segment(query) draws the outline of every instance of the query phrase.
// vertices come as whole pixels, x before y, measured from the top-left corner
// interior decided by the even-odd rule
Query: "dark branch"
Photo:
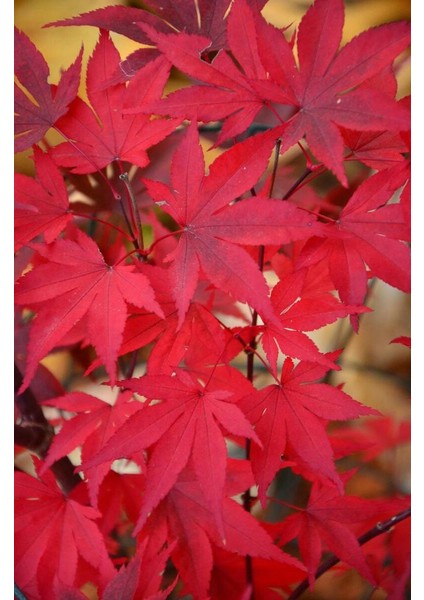
[[[378,523],[371,529],[358,538],[359,545],[363,545],[372,539],[390,530],[394,526],[400,522],[411,516],[411,509],[409,508],[399,513],[386,521]],[[317,570],[315,574],[315,579],[317,579],[340,561],[341,560],[334,555],[328,558]],[[305,579],[292,593],[287,600],[297,600],[309,587],[308,579]]]
[[[42,459],[46,456],[54,436],[54,430],[47,420],[31,389],[27,388],[21,395],[17,393],[23,381],[22,375],[18,367],[15,364],[15,400],[20,412],[22,416],[22,422],[15,426],[15,442],[18,444],[27,448],[36,454]],[[66,456],[53,463],[51,469],[65,494],[69,494],[76,485],[82,481],[80,476],[74,472],[74,466]]]

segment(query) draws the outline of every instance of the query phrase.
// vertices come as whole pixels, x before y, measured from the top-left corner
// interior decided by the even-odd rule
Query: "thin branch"
[[[361,546],[378,536],[388,531],[397,524],[411,516],[411,509],[409,508],[397,514],[393,517],[383,522],[379,522],[371,529],[358,538],[358,542]],[[315,579],[317,579],[326,572],[341,561],[339,558],[334,555],[328,558],[317,570],[315,574]],[[297,600],[308,589],[309,585],[308,579],[305,579],[291,594],[286,600]]]
[[[119,176],[119,178],[125,185],[128,196],[130,201],[129,204],[131,209],[131,213],[135,220],[135,224],[138,234],[138,238],[139,248],[142,252],[144,249],[144,243],[142,227],[141,221],[140,214],[138,210],[136,199],[129,178],[128,172],[122,172]]]
[[[286,193],[282,196],[282,200],[286,200],[290,198],[291,196],[297,189],[300,185],[313,171],[312,169],[308,167],[293,184]]]

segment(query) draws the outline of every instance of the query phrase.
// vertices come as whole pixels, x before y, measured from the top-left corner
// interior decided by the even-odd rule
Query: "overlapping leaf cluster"
[[[86,68],[86,100],[77,97],[82,55],[63,74],[58,86],[50,85],[46,61],[22,31],[16,31],[16,151],[32,148],[35,176],[16,175],[16,221],[18,364],[25,369],[18,393],[19,421],[30,427],[37,420],[25,404],[29,396],[56,410],[56,433],[43,448],[23,443],[43,460],[35,458],[36,476],[17,473],[16,580],[29,598],[86,598],[81,588],[90,581],[101,598],[154,599],[189,593],[194,599],[290,597],[291,590],[307,576],[311,586],[325,546],[374,585],[383,585],[382,569],[371,568],[356,538],[359,524],[405,509],[404,500],[368,501],[343,495],[347,475],[336,466],[336,443],[327,430],[328,423],[379,414],[322,380],[334,368],[343,349],[324,354],[307,334],[347,316],[357,332],[370,278],[378,278],[405,292],[409,291],[408,133],[410,121],[407,99],[397,100],[394,63],[409,47],[409,24],[392,23],[364,32],[340,49],[344,17],[343,0],[316,0],[290,36],[266,21],[260,12],[265,2],[246,0],[189,3],[148,1],[149,10],[109,6],[56,24],[98,26],[100,37]],[[104,370],[111,395],[108,401],[80,390],[40,395],[41,359],[64,347],[87,375]],[[254,517],[251,510],[257,499],[245,491],[256,485],[258,506],[268,507],[274,481],[283,468],[311,485],[309,504],[275,527]],[[307,157],[304,174],[289,180],[284,197],[274,192],[282,156],[298,142]],[[70,493],[57,466],[77,448],[81,451],[80,481]],[[115,31],[146,45],[123,62],[107,31]],[[304,181],[329,170],[334,194],[321,199]],[[219,124],[212,144],[221,153],[206,166],[205,141],[198,132],[205,123]],[[165,95],[171,66],[180,70],[192,81],[187,87]],[[343,165],[353,159],[362,165],[362,183],[350,183]],[[270,374],[268,385],[256,381],[255,364]],[[123,541],[131,532],[136,541],[136,553],[125,550]],[[53,146],[46,141],[52,127],[64,140]],[[135,365],[143,360],[144,374],[134,376]],[[298,554],[287,543],[297,538]],[[120,458],[134,470],[116,466]],[[339,192],[342,205],[331,200]]]

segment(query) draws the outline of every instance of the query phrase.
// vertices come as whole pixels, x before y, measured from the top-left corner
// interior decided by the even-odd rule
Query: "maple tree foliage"
[[[410,291],[410,98],[398,98],[396,70],[409,49],[409,22],[392,22],[367,30],[343,45],[344,1],[315,0],[300,20],[280,30],[264,18],[262,0],[149,2],[143,9],[112,5],[48,25],[98,27],[98,40],[81,78],[83,49],[52,86],[46,60],[24,32],[15,28],[16,151],[29,151],[35,174],[15,174],[16,324],[16,453],[27,458],[16,471],[16,590],[27,600],[99,599],[156,600],[189,596],[195,600],[296,598],[338,561],[355,570],[369,587],[384,589],[392,600],[404,599],[410,576],[408,525],[410,498],[400,490],[388,497],[366,498],[348,493],[348,483],[363,464],[408,441],[409,426],[355,399],[342,386],[331,384],[331,373],[342,372],[346,337],[324,349],[312,334],[343,318],[351,336],[360,331],[373,281],[380,280],[406,294]],[[59,350],[65,350],[77,380],[59,382],[42,362]],[[122,60],[109,32],[121,33],[142,46]],[[168,94],[168,83],[176,68],[188,79],[183,87]],[[299,148],[299,172],[284,167],[291,148]],[[407,330],[391,341],[411,347]],[[304,506],[293,500],[293,488],[303,489]],[[275,505],[285,506],[278,518],[267,518]]]

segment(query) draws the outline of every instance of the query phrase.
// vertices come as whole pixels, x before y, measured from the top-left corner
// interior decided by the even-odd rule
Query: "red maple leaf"
[[[237,554],[228,552],[216,546],[213,550],[213,568],[211,577],[210,596],[211,600],[220,600],[224,598],[236,598],[242,600],[247,600],[251,595],[253,587],[254,597],[260,600],[278,600],[282,597],[281,590],[289,597],[294,587],[304,576],[300,569],[291,565],[285,564],[283,569],[276,560],[255,557],[253,563],[253,586],[246,583],[246,558]]]
[[[41,475],[58,459],[69,454],[78,447],[82,446],[82,461],[87,460],[96,454],[126,420],[140,408],[140,403],[132,401],[132,394],[128,392],[119,394],[113,404],[83,392],[72,392],[63,396],[50,399],[42,403],[70,412],[78,413],[77,415],[63,422],[59,431],[55,436],[40,471]],[[88,489],[92,506],[97,507],[97,498],[100,485],[110,468],[110,464],[105,463],[95,468],[85,470],[85,475],[88,481]]]
[[[266,22],[258,12],[253,13],[245,0],[235,0],[228,21],[228,40],[232,55],[243,71],[235,64],[227,53],[220,51],[211,64],[201,60],[202,51],[208,48],[209,40],[196,36],[159,34],[145,26],[152,40],[171,62],[194,79],[208,84],[174,92],[164,100],[153,103],[149,107],[153,112],[207,121],[227,118],[217,143],[239,134],[247,128],[262,106],[271,104],[276,111],[279,105],[289,106],[294,116],[284,117],[286,127],[280,151],[285,151],[304,136],[317,159],[334,172],[341,182],[347,187],[347,181],[343,166],[344,142],[338,126],[363,131],[398,131],[410,129],[410,117],[407,110],[386,94],[362,84],[390,64],[409,45],[409,27],[407,23],[390,23],[362,33],[339,51],[344,20],[344,6],[342,0],[317,0],[304,16],[299,26],[297,38],[298,68],[291,46],[281,31]],[[241,25],[245,32],[240,35]]]
[[[183,370],[178,368],[174,377],[165,375],[147,375],[139,379],[132,379],[120,383],[151,400],[162,400],[162,402],[144,407],[121,427],[94,459],[89,460],[79,468],[83,470],[104,462],[128,456],[154,445],[147,464],[146,479],[146,488],[135,533],[141,529],[151,511],[170,490],[190,458],[193,462],[194,470],[223,536],[222,504],[227,458],[225,439],[220,427],[237,436],[247,437],[260,443],[250,424],[235,403],[237,396],[232,390],[214,389],[210,390]]]
[[[287,357],[283,365],[280,382],[267,386],[248,395],[239,402],[239,406],[255,426],[255,431],[262,442],[262,447],[253,445],[251,451],[252,466],[259,489],[259,498],[265,507],[267,489],[276,473],[282,466],[282,458],[288,450],[290,457],[297,458],[314,472],[315,477],[331,481],[340,486],[341,482],[335,468],[333,452],[325,428],[327,420],[343,420],[352,419],[361,415],[380,414],[373,409],[363,406],[341,390],[326,384],[313,382],[323,376],[327,368],[313,363],[301,362],[295,367],[293,361]]]
[[[368,179],[358,187],[342,210],[336,222],[323,225],[326,230],[326,237],[308,241],[303,249],[298,262],[298,266],[306,266],[323,260],[327,262],[330,275],[342,301],[347,304],[358,305],[362,303],[366,295],[368,276],[366,263],[371,270],[371,274],[405,292],[410,291],[410,250],[403,240],[409,240],[409,228],[405,222],[403,210],[400,204],[390,202],[399,184],[397,180],[389,177],[385,171],[381,171]],[[357,329],[357,317],[351,317],[352,322]]]
[[[410,128],[410,119],[408,113],[386,94],[361,84],[389,65],[409,44],[409,26],[407,22],[391,23],[363,32],[339,50],[344,20],[344,5],[342,0],[316,0],[303,18],[298,28],[297,45],[299,60],[299,72],[292,57],[287,67],[276,65],[278,55],[288,56],[287,43],[283,36],[277,35],[271,26],[262,27],[265,34],[260,36],[259,47],[260,56],[272,79],[284,87],[288,86],[296,98],[297,112],[288,122],[281,151],[288,148],[305,135],[310,148],[318,160],[334,172],[343,185],[347,186],[347,180],[342,166],[344,145],[339,126],[362,131],[399,131]]]
[[[60,239],[41,251],[48,262],[40,264],[18,281],[15,297],[17,304],[36,307],[37,315],[31,329],[25,377],[21,391],[27,387],[33,376],[39,362],[85,314],[88,318],[88,337],[94,345],[98,355],[102,360],[112,381],[115,379],[115,364],[127,315],[127,304],[144,307],[163,317],[162,310],[155,300],[153,291],[146,276],[131,265],[107,264],[95,242],[78,229],[76,241],[68,239]]]
[[[26,586],[35,580],[39,591],[38,599],[50,597],[51,591],[58,582],[72,587],[77,577],[80,556],[98,571],[99,581],[104,586],[115,572],[108,555],[103,537],[94,521],[102,516],[94,508],[82,504],[77,500],[63,495],[51,473],[47,473],[38,479],[25,473],[17,472],[15,476],[15,517],[16,521],[15,542],[15,573],[18,584],[25,590]],[[81,493],[82,482],[75,491]]]
[[[20,85],[15,85],[15,152],[22,151],[41,140],[46,133],[67,110],[70,103],[75,97],[78,91],[82,58],[82,49],[75,61],[63,74],[57,87],[48,84],[49,68],[43,56],[23,32],[15,28],[15,73]]]
[[[170,65],[166,59],[159,57],[134,79],[129,89],[123,82],[105,88],[105,83],[120,63],[120,55],[106,32],[102,31],[100,37],[87,66],[87,93],[92,109],[78,97],[72,104],[66,116],[57,123],[57,127],[72,141],[60,144],[51,151],[55,159],[61,165],[71,168],[73,173],[90,173],[102,168],[116,160],[127,161],[142,167],[148,164],[147,149],[162,140],[174,130],[180,120],[151,119],[147,114],[124,118],[122,114],[123,104],[127,94],[135,94],[139,102],[150,101],[160,96],[168,76]]]
[[[379,418],[365,421],[360,428],[352,428],[340,427],[333,432],[331,438],[332,445],[337,453],[344,456],[357,452],[361,452],[364,461],[369,461],[374,459],[381,454],[385,452],[393,449],[402,444],[408,444],[411,440],[411,423],[409,420],[397,421],[391,416],[383,416]]]
[[[334,486],[322,485],[314,483],[311,490],[307,508],[285,518],[276,528],[280,533],[279,542],[283,544],[298,537],[301,556],[308,569],[308,578],[311,587],[315,580],[315,574],[321,559],[323,542],[340,559],[356,569],[361,575],[372,583],[375,583],[375,578],[367,562],[355,534],[349,524],[368,522],[371,518],[380,520],[386,516],[389,517],[403,509],[405,504],[402,499],[372,500],[340,494]]]
[[[165,99],[151,102],[144,107],[130,100],[124,110],[124,114],[136,114],[140,112],[149,112],[189,118],[194,120],[207,122],[213,120],[226,119],[223,130],[216,141],[216,145],[229,138],[238,135],[248,127],[265,103],[250,83],[249,79],[237,68],[227,52],[221,50],[211,63],[200,59],[212,44],[208,38],[197,35],[190,35],[185,33],[165,35],[143,26],[164,56],[178,68],[196,80],[205,82],[210,85],[196,85],[173,92]]]
[[[189,466],[180,473],[175,484],[166,497],[154,511],[147,522],[145,531],[153,536],[165,528],[168,539],[177,543],[172,553],[172,559],[189,591],[197,598],[207,598],[213,564],[213,548],[218,547],[240,555],[272,559],[288,566],[291,571],[298,570],[298,577],[302,575],[303,567],[299,561],[277,548],[272,539],[257,520],[230,497],[247,488],[253,483],[251,473],[247,476],[246,469],[242,469],[242,461],[231,460],[229,464],[228,474],[222,508],[223,515],[224,541],[194,470]],[[189,513],[191,518],[186,518]]]
[[[38,181],[32,177],[21,174],[15,174],[15,251],[42,233],[47,244],[55,240],[73,217],[69,208],[69,198],[62,175],[51,158],[37,147],[34,147],[34,160]]]
[[[283,275],[281,279],[274,287],[271,294],[271,300],[280,322],[278,326],[270,324],[265,327],[260,339],[271,366],[276,374],[276,369],[278,354],[278,346],[284,354],[303,360],[315,361],[330,368],[338,368],[329,357],[319,352],[315,344],[304,332],[315,330],[333,322],[337,319],[353,313],[361,313],[370,310],[364,307],[345,306],[332,294],[326,289],[316,288],[317,282],[308,283],[308,269],[300,269]]]
[[[169,213],[180,227],[179,245],[168,259],[173,260],[171,271],[173,278],[172,293],[179,313],[179,326],[181,325],[198,282],[200,270],[217,287],[229,293],[240,302],[248,302],[260,313],[272,321],[275,317],[268,296],[268,287],[257,265],[245,250],[235,244],[257,245],[271,243],[279,245],[297,239],[306,238],[314,234],[314,218],[290,204],[267,198],[250,198],[228,205],[253,186],[266,168],[271,151],[275,143],[277,130],[257,135],[238,144],[218,157],[210,167],[208,177],[204,173],[204,163],[197,130],[194,124],[189,127],[185,138],[174,155],[171,170],[171,188],[159,182],[146,181],[149,192],[156,201],[160,201],[162,209]]]

